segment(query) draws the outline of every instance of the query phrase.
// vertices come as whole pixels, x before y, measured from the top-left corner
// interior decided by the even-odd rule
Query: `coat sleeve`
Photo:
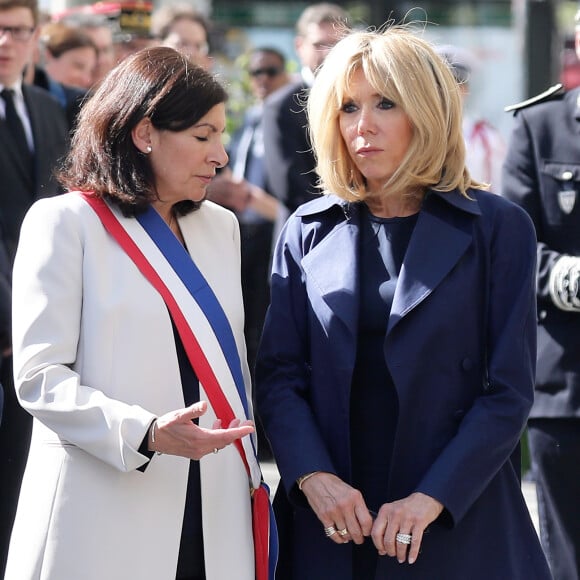
[[[297,478],[312,471],[337,472],[319,430],[310,404],[310,328],[309,323],[310,309],[301,262],[302,255],[300,225],[300,219],[292,216],[281,233],[275,252],[271,283],[271,303],[267,314],[256,366],[256,390],[258,411],[271,444],[286,490],[297,500],[299,496],[290,493],[297,489],[294,485]]]
[[[502,204],[505,210],[499,211],[490,228],[489,236],[490,256],[486,313],[484,317],[486,373],[482,387],[476,386],[477,395],[461,421],[456,434],[449,442],[423,478],[417,489],[441,501],[451,517],[451,524],[457,524],[501,469],[507,469],[514,479],[519,477],[519,465],[513,466],[510,460],[523,432],[533,400],[536,352],[536,305],[534,284],[536,259],[534,230],[529,218],[518,206]]]
[[[89,386],[82,384],[80,375],[73,369],[77,356],[83,306],[83,235],[78,214],[53,199],[37,201],[29,211],[23,223],[13,274],[13,336],[15,384],[20,404],[39,421],[55,432],[60,439],[77,446],[122,471],[135,470],[149,459],[137,451],[155,415],[136,405],[109,397],[96,385]]]

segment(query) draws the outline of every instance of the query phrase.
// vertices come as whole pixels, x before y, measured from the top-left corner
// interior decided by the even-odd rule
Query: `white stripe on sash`
[[[136,219],[123,217],[115,206],[109,206],[121,225],[147,258],[174,297],[201,347],[214,373],[223,392],[232,408],[235,418],[246,419],[244,408],[235,384],[234,380],[219,342],[207,318],[197,303],[165,257],[145,230]],[[260,485],[261,477],[261,472],[250,438],[244,436],[242,443],[251,473],[252,487],[256,488]]]

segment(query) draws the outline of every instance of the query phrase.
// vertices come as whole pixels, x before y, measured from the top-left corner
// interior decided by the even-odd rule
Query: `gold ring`
[[[344,529],[338,530],[339,535],[344,536],[346,536],[348,533],[348,531],[345,527]]]

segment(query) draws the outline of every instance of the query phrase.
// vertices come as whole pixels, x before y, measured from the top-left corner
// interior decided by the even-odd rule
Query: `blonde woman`
[[[520,208],[483,190],[466,169],[459,92],[451,72],[426,41],[407,27],[393,27],[380,31],[351,33],[334,47],[319,70],[308,100],[310,129],[324,196],[298,208],[281,234],[274,259],[271,306],[266,321],[257,368],[258,407],[282,477],[276,500],[282,539],[279,577],[318,579],[548,580],[550,575],[520,489],[518,443],[532,402],[535,352],[535,237],[531,222]]]

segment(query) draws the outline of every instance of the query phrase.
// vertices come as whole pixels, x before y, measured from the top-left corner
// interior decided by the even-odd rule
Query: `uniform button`
[[[463,370],[468,371],[470,371],[473,367],[473,362],[468,358],[464,358],[461,364]]]
[[[569,181],[573,178],[573,174],[571,171],[567,170],[561,174],[561,179],[565,181]]]
[[[545,310],[541,310],[540,312],[539,310],[538,316],[539,320],[544,320],[547,316],[547,311]]]

